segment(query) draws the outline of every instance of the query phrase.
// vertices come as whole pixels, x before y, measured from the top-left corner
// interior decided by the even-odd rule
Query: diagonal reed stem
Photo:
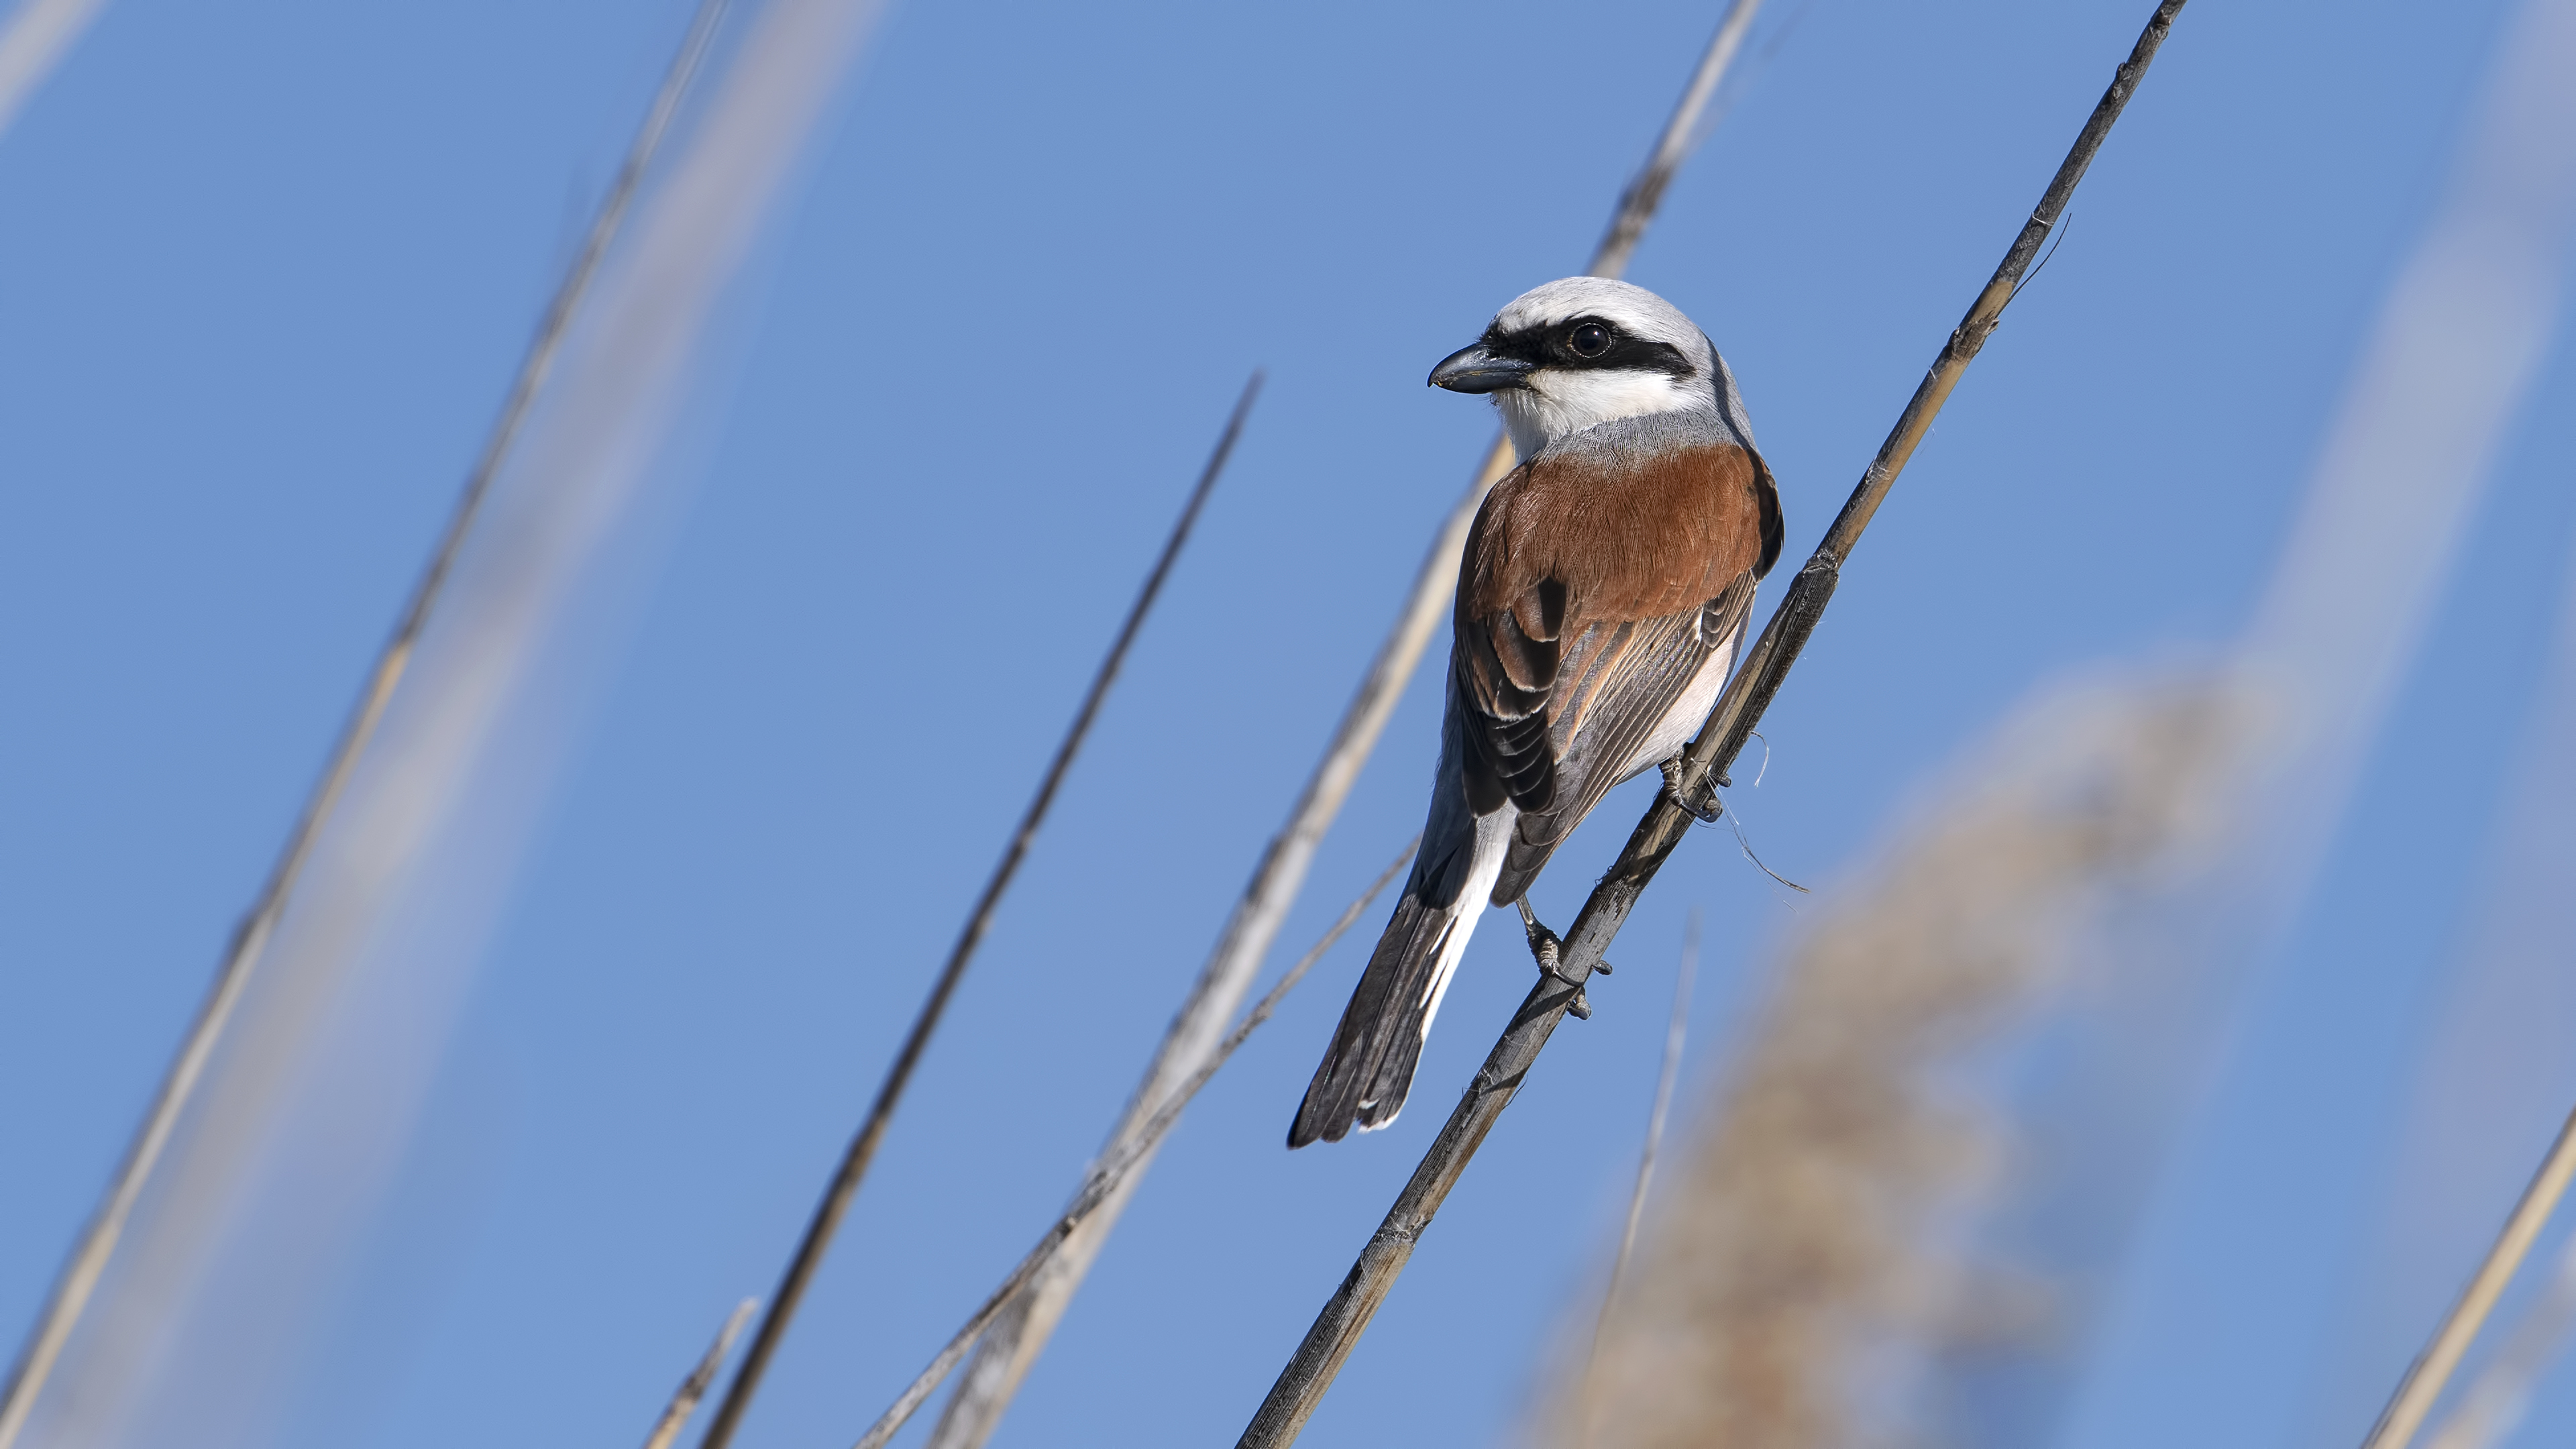
[[[699,1447],[722,1449],[731,1439],[865,1175],[913,1073],[1027,853],[1216,482],[1220,478],[1263,382],[1257,370],[1247,383],[1205,467],[1031,800],[886,1074],[865,1119],[851,1141],[773,1295],[753,1341]]]
[[[1308,869],[1450,605],[1464,539],[1485,496],[1517,461],[1507,437],[1498,435],[1465,492],[1434,538],[1403,607],[1281,831],[1274,836],[1106,1147],[1104,1157],[1129,1148],[1170,1091],[1203,1063],[1252,983],[1305,879]],[[929,1449],[980,1449],[994,1430],[1124,1208],[1125,1190],[1102,1205],[1036,1282],[997,1320],[982,1342],[932,1437]],[[1623,275],[1671,181],[1703,135],[1710,102],[1738,54],[1761,0],[1732,0],[1639,172],[1626,186],[1586,271],[1593,276]],[[1142,1179],[1146,1162],[1127,1178],[1131,1187]]]
[[[1239,1441],[1240,1449],[1276,1449],[1295,1440],[1411,1256],[1414,1246],[1513,1096],[1646,887],[1686,833],[1694,815],[1684,804],[1706,798],[1753,731],[1828,602],[1841,566],[1965,370],[1995,328],[2021,279],[2158,50],[2184,0],[2162,0],[1995,273],[1949,338],[1851,495],[1689,747],[1673,789],[1659,796],[1563,937],[1558,969],[1532,989],[1358,1260],[1315,1321]]]
[[[0,1449],[10,1449],[113,1255],[130,1215],[198,1085],[289,904],[299,876],[384,717],[494,478],[509,454],[611,243],[616,237],[712,41],[729,0],[702,0],[579,249],[549,302],[505,400],[448,521],[261,891],[235,930],[218,971],[107,1191],[67,1260],[0,1396]]]
[[[1112,1198],[1126,1179],[1154,1151],[1189,1102],[1260,1025],[1269,1020],[1280,1003],[1410,861],[1421,837],[1416,836],[1320,939],[1281,978],[1223,1042],[1151,1116],[1134,1142],[1105,1158],[1088,1177],[1072,1205],[897,1400],[857,1442],[856,1449],[883,1449],[991,1324],[1039,1273],[1087,1218]]]
[[[2430,1436],[2428,1449],[2498,1449],[2526,1420],[2537,1383],[2561,1356],[2570,1328],[2576,1326],[2576,1240],[2562,1245],[2548,1283],[2522,1312],[2493,1358],[2464,1390],[2452,1411]]]
[[[2362,1449],[2407,1449],[2455,1370],[2576,1175],[2576,1113],[2572,1113],[2488,1253],[2426,1347],[2409,1368]]]
[[[105,0],[21,0],[0,24],[0,134],[4,134],[90,24]]]
[[[1586,270],[1589,275],[1612,278],[1623,276],[1673,177],[1704,137],[1703,122],[1720,83],[1732,68],[1762,0],[1732,0],[1643,165],[1625,187],[1610,222]]]

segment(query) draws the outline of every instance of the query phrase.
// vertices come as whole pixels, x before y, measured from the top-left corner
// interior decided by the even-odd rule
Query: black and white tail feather
[[[1291,1148],[1341,1139],[1353,1128],[1372,1130],[1392,1124],[1405,1102],[1431,1024],[1503,864],[1516,812],[1508,809],[1478,819],[1467,804],[1463,781],[1464,740],[1454,700],[1446,721],[1432,816],[1405,890],[1336,1029],[1332,1045],[1318,1068],[1288,1135]]]

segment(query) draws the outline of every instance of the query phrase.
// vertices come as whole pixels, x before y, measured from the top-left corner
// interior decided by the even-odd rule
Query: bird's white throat
[[[1678,378],[1657,370],[1597,370],[1545,367],[1529,375],[1524,385],[1492,394],[1517,452],[1524,460],[1564,437],[1609,421],[1692,408],[1710,408],[1711,400],[1704,380]]]

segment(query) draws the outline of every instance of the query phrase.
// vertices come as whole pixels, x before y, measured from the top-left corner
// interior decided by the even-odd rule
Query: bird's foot
[[[1516,903],[1523,922],[1528,944],[1541,975],[1572,987],[1574,994],[1567,1012],[1580,1020],[1589,1020],[1592,1014],[1582,983],[1561,971],[1563,941],[1537,918],[1524,897]],[[1606,975],[1612,970],[1605,960],[1595,968]]]
[[[1538,920],[1525,897],[1515,903],[1522,920],[1529,947],[1542,974],[1563,979],[1559,971],[1562,955],[1562,939]]]
[[[1680,788],[1685,756],[1677,755],[1661,763],[1660,769],[1665,783],[1664,794],[1676,805],[1703,823],[1714,824],[1722,817],[1722,807],[1711,793],[1704,793],[1698,803],[1694,803]]]

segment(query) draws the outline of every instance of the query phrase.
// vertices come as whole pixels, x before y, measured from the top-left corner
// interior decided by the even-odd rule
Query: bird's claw
[[[1524,925],[1526,938],[1541,975],[1573,987],[1573,998],[1567,1009],[1569,1014],[1580,1020],[1589,1020],[1592,1014],[1582,983],[1562,972],[1563,941],[1558,935],[1538,921],[1525,898],[1517,903]],[[1610,965],[1606,961],[1596,964],[1596,970],[1609,975]]]
[[[1525,935],[1530,949],[1541,973],[1554,977],[1560,975],[1559,969],[1562,958],[1562,940],[1552,931],[1539,922],[1524,902],[1521,908],[1524,920]]]
[[[1664,795],[1680,808],[1704,824],[1715,824],[1722,816],[1722,807],[1711,793],[1702,794],[1700,803],[1694,804],[1681,788],[1681,778],[1685,756],[1678,755],[1662,762],[1660,768],[1665,784]]]

